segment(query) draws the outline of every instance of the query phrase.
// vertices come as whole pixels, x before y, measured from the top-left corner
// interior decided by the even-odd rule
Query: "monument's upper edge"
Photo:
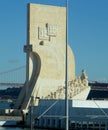
[[[46,4],[34,3],[28,3],[28,5],[39,5],[44,6],[57,7],[66,8],[66,6],[58,5]]]

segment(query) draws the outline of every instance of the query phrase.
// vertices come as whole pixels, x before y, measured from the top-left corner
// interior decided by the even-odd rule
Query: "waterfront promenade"
[[[22,121],[22,116],[0,116],[0,121]]]

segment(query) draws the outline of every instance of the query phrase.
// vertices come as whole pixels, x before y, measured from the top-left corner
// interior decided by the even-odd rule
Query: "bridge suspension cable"
[[[25,68],[25,65],[18,67],[14,69],[9,70],[2,72],[0,72],[0,75],[6,74],[10,72],[12,72]]]
[[[12,69],[2,72],[0,72],[0,86],[16,86],[14,87],[18,86],[16,87],[21,86],[24,84],[26,75],[26,69],[25,65],[21,66],[20,66],[16,68]]]

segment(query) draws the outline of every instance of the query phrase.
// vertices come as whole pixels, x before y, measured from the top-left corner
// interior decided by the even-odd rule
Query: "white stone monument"
[[[24,46],[24,51],[26,52],[27,56],[26,61],[27,65],[26,67],[27,73],[25,85],[22,90],[17,101],[17,103],[16,108],[22,107],[20,108],[24,109],[29,107],[31,97],[34,97],[34,99],[38,97],[40,98],[44,98],[51,93],[55,93],[59,86],[64,86],[65,82],[65,61],[66,33],[66,7],[50,6],[46,5],[30,4],[28,6],[28,15],[27,36],[27,44],[28,45]],[[74,56],[72,51],[70,47],[68,45],[68,80],[71,81],[75,79],[75,67]],[[49,97],[54,97],[53,95]]]

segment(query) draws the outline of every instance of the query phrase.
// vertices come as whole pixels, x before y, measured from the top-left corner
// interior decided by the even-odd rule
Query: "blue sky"
[[[82,69],[85,69],[88,76],[89,80],[106,80],[108,81],[108,50],[107,52],[108,46],[108,0],[68,0],[69,9],[68,13],[68,28],[69,26],[68,40],[70,45],[73,50],[75,56],[76,68],[76,74],[78,77],[81,73]],[[22,66],[26,64],[26,62],[25,58],[26,54],[23,51],[23,47],[26,43],[27,19],[27,3],[38,3],[64,6],[65,4],[65,0],[0,0],[0,46],[1,44],[0,51],[0,72],[1,72]]]

